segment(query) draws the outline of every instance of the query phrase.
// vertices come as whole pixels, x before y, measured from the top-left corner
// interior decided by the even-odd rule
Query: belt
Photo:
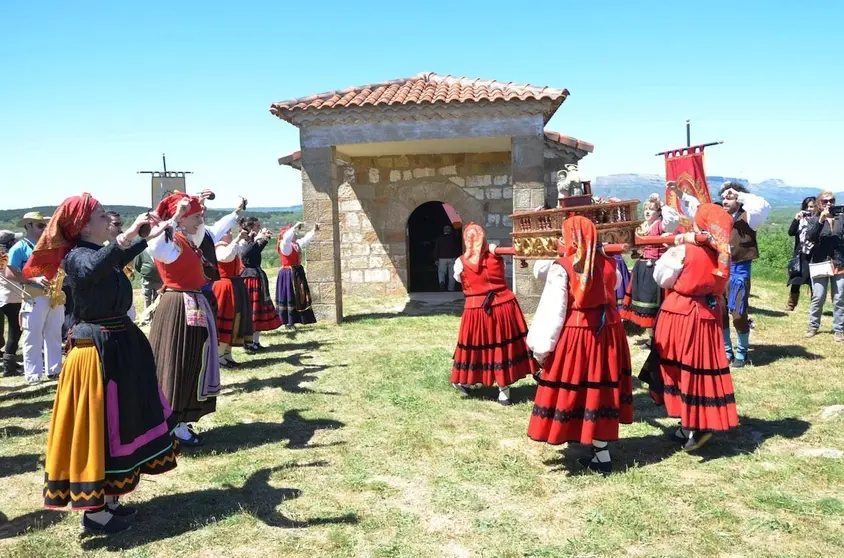
[[[29,284],[23,285],[23,291],[28,295],[32,297],[45,296],[47,295],[47,291],[42,287]]]

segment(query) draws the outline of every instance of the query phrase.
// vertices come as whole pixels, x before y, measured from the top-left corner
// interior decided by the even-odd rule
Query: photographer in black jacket
[[[815,244],[811,254],[810,271],[813,295],[806,338],[814,337],[818,332],[828,288],[832,291],[833,303],[833,329],[835,342],[844,342],[844,214],[841,206],[836,206],[835,194],[826,190],[818,196],[815,210],[816,216],[810,220],[807,231],[807,240]]]

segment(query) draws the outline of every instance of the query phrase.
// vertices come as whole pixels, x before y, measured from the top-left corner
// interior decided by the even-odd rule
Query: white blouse
[[[283,235],[281,251],[284,256],[289,256],[293,251],[293,246],[295,239],[296,232],[295,228],[292,228]],[[315,231],[311,230],[300,240],[298,242],[300,249],[304,249],[310,242],[314,236]]]
[[[568,295],[568,276],[563,266],[555,262],[551,262],[548,266],[538,265],[545,261],[538,261],[534,267],[535,274],[538,267],[542,270],[546,276],[544,289],[539,302],[538,307],[530,326],[527,341],[529,348],[533,351],[535,359],[541,363],[556,349],[567,313]],[[621,285],[622,277],[620,272],[616,268],[616,289]]]
[[[658,285],[665,289],[672,289],[682,271],[685,254],[685,245],[679,245],[671,248],[667,251],[659,258],[654,266],[653,276]]]

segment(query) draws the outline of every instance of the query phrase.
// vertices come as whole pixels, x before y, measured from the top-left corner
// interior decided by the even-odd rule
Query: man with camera
[[[812,285],[812,300],[810,308],[809,321],[806,338],[817,336],[828,290],[831,290],[833,301],[833,328],[835,342],[844,342],[844,206],[836,205],[835,195],[827,190],[818,196],[815,210],[816,216],[809,221],[806,235],[808,240],[815,244],[810,256],[810,274]]]

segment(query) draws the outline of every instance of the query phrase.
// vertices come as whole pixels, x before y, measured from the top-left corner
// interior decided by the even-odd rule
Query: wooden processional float
[[[522,261],[522,268],[527,265],[526,260],[553,259],[558,258],[558,244],[561,239],[563,221],[571,216],[580,215],[590,219],[595,223],[603,251],[609,257],[629,252],[634,247],[673,245],[673,237],[651,236],[645,237],[635,235],[642,222],[636,215],[639,200],[605,201],[593,198],[590,181],[579,181],[576,165],[567,165],[567,169],[559,171],[557,177],[558,207],[554,209],[541,209],[511,214],[513,228],[512,235],[513,247],[498,247],[496,254],[504,256],[512,256]],[[699,242],[705,242],[706,236],[700,235],[695,239]]]

